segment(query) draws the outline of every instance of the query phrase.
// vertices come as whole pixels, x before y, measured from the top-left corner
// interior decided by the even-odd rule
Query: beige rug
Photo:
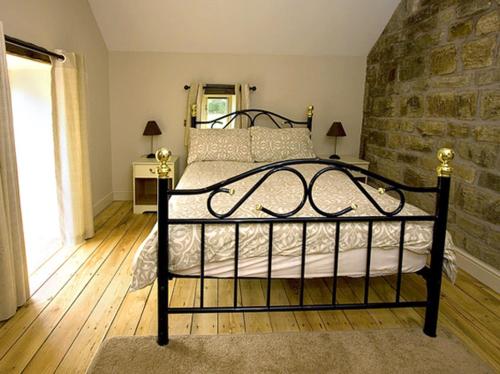
[[[383,330],[314,333],[286,333],[225,335],[211,336],[173,336],[168,346],[161,347],[157,345],[154,337],[119,337],[106,340],[97,353],[89,369],[89,373],[264,373],[459,373],[489,373],[494,372],[477,357],[471,353],[453,336],[441,329],[438,338],[430,338],[424,335],[420,329],[385,329]]]

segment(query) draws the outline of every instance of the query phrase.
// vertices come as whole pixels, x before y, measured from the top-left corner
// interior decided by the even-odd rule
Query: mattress
[[[231,217],[238,218],[270,217],[255,207],[259,204],[276,212],[284,213],[297,207],[303,195],[303,187],[296,175],[286,171],[281,171],[268,178]],[[357,208],[344,216],[374,216],[381,215],[343,172],[332,171],[324,174],[317,180],[313,190],[313,198],[319,208],[328,212],[335,212],[355,204]],[[170,225],[169,232],[169,271],[181,275],[198,275],[200,268],[200,225]],[[269,240],[269,224],[240,224],[239,245],[239,276],[258,277],[267,276],[267,259]],[[205,274],[209,276],[231,277],[234,273],[235,225],[205,225]],[[295,223],[273,224],[273,277],[300,277],[300,256],[302,244],[302,225]],[[340,226],[338,275],[343,276],[365,276],[368,224],[361,222],[343,222]],[[306,277],[332,276],[335,223],[307,223]],[[370,275],[387,275],[397,272],[398,252],[401,225],[397,222],[374,222],[373,227],[371,267]],[[205,187],[261,165],[256,163],[221,161],[205,161],[189,164],[177,187],[181,189]],[[414,272],[425,266],[432,240],[432,222],[407,222],[405,227],[403,265],[403,272]],[[134,259],[131,289],[139,289],[153,282],[156,277],[157,244],[157,231],[156,226],[139,248]],[[207,194],[186,196],[173,196],[169,202],[169,213],[171,218],[213,218],[207,207]],[[262,173],[237,182],[228,187],[236,189],[234,195],[218,194],[213,198],[213,207],[216,212],[225,213],[262,177]],[[395,209],[399,202],[387,194],[380,194],[372,187],[364,185],[368,193],[387,211]],[[444,270],[453,279],[456,272],[452,241],[447,233],[446,241]],[[308,181],[324,166],[312,164],[294,166]],[[406,203],[399,215],[426,215],[423,211]],[[300,217],[318,216],[308,202],[295,216]]]

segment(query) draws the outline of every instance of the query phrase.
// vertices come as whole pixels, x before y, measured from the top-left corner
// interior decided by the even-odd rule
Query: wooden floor
[[[96,218],[96,236],[79,247],[59,251],[31,276],[32,298],[8,322],[0,322],[0,373],[12,372],[47,373],[55,372],[66,373],[84,372],[104,338],[119,335],[154,335],[156,328],[156,284],[136,292],[128,293],[131,274],[130,267],[135,251],[155,223],[154,214],[132,215],[130,203],[114,202]],[[170,318],[170,334],[226,334],[250,332],[347,330],[422,326],[423,308],[388,310],[279,313],[247,313],[216,315],[177,315]],[[440,324],[456,335],[473,351],[500,371],[500,308],[499,295],[464,273],[460,273],[454,287],[445,279],[441,307]],[[199,281],[187,279],[178,279],[171,282],[171,305],[193,305],[199,298]],[[232,301],[232,280],[206,280],[205,291],[207,305],[229,305]],[[243,280],[239,284],[242,305],[257,305],[265,302],[266,281],[254,280]],[[297,281],[272,281],[272,304],[296,303],[298,298]],[[326,279],[307,281],[305,301],[317,303],[330,300],[330,282]],[[371,279],[370,300],[388,300],[394,297],[394,276]],[[338,298],[341,303],[362,299],[363,279],[341,279]],[[424,299],[424,283],[418,276],[409,275],[403,277],[403,297],[408,300]]]

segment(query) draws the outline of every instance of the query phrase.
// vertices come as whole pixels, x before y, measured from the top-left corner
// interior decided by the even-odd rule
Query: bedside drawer
[[[157,177],[155,173],[151,171],[156,169],[157,165],[134,165],[133,168],[134,176],[139,178],[143,177],[148,178],[152,178]],[[171,170],[169,173],[168,178],[171,178],[172,176],[173,165],[169,164],[168,165]]]

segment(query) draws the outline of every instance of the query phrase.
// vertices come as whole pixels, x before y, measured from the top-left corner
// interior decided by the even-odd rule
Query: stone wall
[[[499,55],[500,0],[403,0],[368,56],[365,93],[364,114],[360,156],[371,162],[370,169],[395,180],[417,186],[436,184],[436,150],[444,146],[454,148],[456,155],[453,165],[452,192],[450,207],[449,228],[457,245],[478,258],[498,269],[500,265],[500,62]],[[428,211],[434,208],[433,198],[409,195],[410,201]]]

